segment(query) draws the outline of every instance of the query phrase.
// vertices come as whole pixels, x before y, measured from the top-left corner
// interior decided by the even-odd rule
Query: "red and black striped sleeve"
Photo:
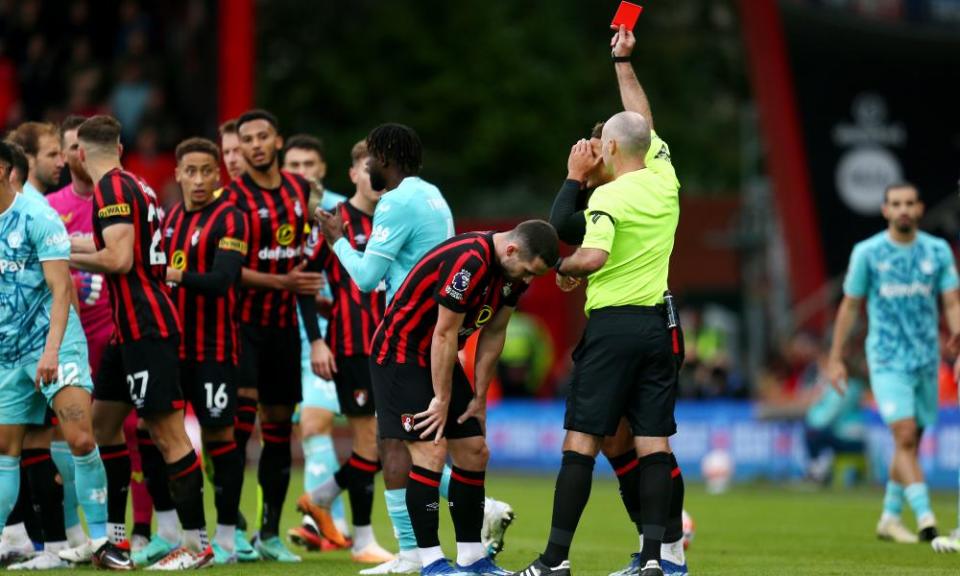
[[[96,215],[102,229],[117,223],[134,224],[133,205],[134,200],[119,171],[115,171],[102,179],[97,185],[95,197],[97,211]]]
[[[467,312],[468,304],[477,288],[486,284],[486,276],[489,272],[489,265],[482,253],[473,247],[462,250],[451,251],[444,260],[439,269],[439,277],[434,295],[434,299],[441,305],[457,313]]]

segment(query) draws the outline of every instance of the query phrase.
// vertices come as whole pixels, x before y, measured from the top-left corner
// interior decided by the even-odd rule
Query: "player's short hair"
[[[252,109],[242,114],[236,121],[236,126],[238,134],[243,124],[256,120],[265,120],[272,126],[277,133],[279,133],[279,123],[275,115],[263,109]]]
[[[39,142],[41,137],[46,136],[53,136],[58,138],[59,134],[57,126],[51,123],[41,122],[25,122],[19,126],[8,135],[8,140],[15,143],[21,147],[25,154],[32,156],[36,156],[39,151]]]
[[[68,115],[61,124],[60,127],[61,139],[66,132],[76,130],[86,121],[85,117],[78,115]]]
[[[116,119],[107,115],[96,115],[84,121],[78,128],[78,138],[82,141],[100,147],[114,146],[119,143],[121,130],[121,123]]]
[[[559,239],[555,228],[547,222],[542,220],[529,220],[521,223],[512,230],[511,236],[520,246],[521,257],[528,261],[534,260],[538,257],[549,266],[553,266],[559,258]]]
[[[595,124],[591,130],[590,135],[590,139],[596,138],[598,139],[602,137],[602,131],[605,123],[604,121],[600,121]]]
[[[312,151],[317,153],[321,161],[325,161],[325,156],[324,145],[321,139],[307,134],[297,134],[286,139],[283,151],[284,156],[290,149],[296,149]]]
[[[396,164],[404,174],[417,175],[422,167],[422,146],[420,138],[412,128],[401,124],[393,123],[387,123],[374,128],[367,137],[366,141],[369,155],[385,162]]]
[[[909,181],[897,181],[887,186],[884,191],[883,198],[884,203],[888,202],[889,193],[893,190],[906,188],[913,189],[916,194],[917,201],[922,201],[921,193],[918,187]]]
[[[219,126],[218,132],[221,139],[224,135],[231,134],[238,134],[238,128],[237,119],[230,119]]]
[[[13,168],[13,152],[10,147],[10,145],[4,142],[0,142],[0,164],[4,164],[4,167]]]
[[[219,162],[220,156],[220,151],[218,146],[213,142],[205,138],[193,137],[180,142],[175,149],[175,157],[178,164],[181,162],[184,156],[190,153],[205,153],[211,156],[215,162]]]
[[[354,144],[351,150],[351,159],[354,164],[363,159],[369,156],[366,140],[361,140]]]
[[[21,147],[17,144],[9,140],[0,143],[8,149],[9,157],[8,163],[12,170],[16,170],[18,177],[18,183],[21,188],[24,184],[28,176],[29,166],[28,160]]]

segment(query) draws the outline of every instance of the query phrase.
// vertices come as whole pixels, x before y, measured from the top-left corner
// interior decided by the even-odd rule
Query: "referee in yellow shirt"
[[[589,318],[585,332],[573,356],[575,368],[567,402],[562,466],[557,480],[551,533],[545,553],[520,574],[524,576],[570,576],[569,550],[579,519],[589,497],[594,461],[604,437],[615,435],[621,417],[626,417],[632,429],[638,456],[639,495],[644,541],[640,565],[640,576],[663,576],[659,557],[671,499],[671,474],[673,467],[668,440],[677,430],[674,418],[679,354],[668,328],[664,302],[670,258],[679,217],[679,183],[670,160],[669,147],[651,130],[646,118],[635,112],[619,112],[605,123],[602,135],[603,162],[616,179],[593,192],[585,212],[586,232],[579,250],[556,264],[561,286],[567,288],[588,277],[586,312]],[[577,146],[589,148],[589,143],[582,140]],[[658,151],[645,160],[650,150]]]

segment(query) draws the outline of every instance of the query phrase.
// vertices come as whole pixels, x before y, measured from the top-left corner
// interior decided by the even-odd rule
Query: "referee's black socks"
[[[572,451],[563,451],[562,465],[556,483],[551,531],[546,549],[540,558],[548,567],[554,567],[568,559],[570,546],[580,518],[590,495],[595,458]]]
[[[675,543],[683,537],[682,513],[683,509],[685,487],[681,470],[674,454],[670,454],[672,468],[671,473],[672,492],[671,496],[669,513],[664,538],[664,542],[669,543]]]
[[[618,480],[621,498],[631,521],[635,524],[639,535],[642,535],[642,524],[640,514],[638,476],[638,460],[636,450],[632,447],[629,451],[614,457],[607,458]]]
[[[668,452],[658,452],[639,458],[638,473],[639,496],[644,540],[641,552],[641,566],[650,560],[660,560],[660,548],[665,536],[666,527],[671,505],[672,487],[671,473],[674,468],[675,459]]]

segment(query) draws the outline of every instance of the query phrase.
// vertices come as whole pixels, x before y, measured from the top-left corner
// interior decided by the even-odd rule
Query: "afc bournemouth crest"
[[[368,397],[368,393],[366,389],[359,389],[354,391],[354,395],[357,406],[362,407],[367,403]]]
[[[413,432],[414,428],[414,414],[401,414],[401,423],[403,428],[405,432],[409,433]]]

